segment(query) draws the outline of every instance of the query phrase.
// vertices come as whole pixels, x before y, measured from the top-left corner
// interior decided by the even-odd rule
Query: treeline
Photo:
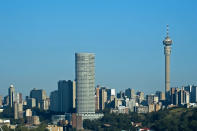
[[[151,128],[151,129],[158,130],[166,130],[166,129],[174,131],[196,131],[197,129],[197,108],[185,109],[187,108],[173,108],[175,109],[170,109],[168,110],[151,113],[146,115],[147,120],[142,124]]]
[[[144,114],[131,113],[127,114],[116,114],[112,113],[112,114],[106,112],[104,113],[104,117],[98,120],[94,120],[92,121],[88,120],[84,120],[84,127],[85,129],[94,130],[112,130],[116,131],[123,130],[131,130],[135,131],[139,128],[149,128],[153,130],[158,130],[185,131],[196,131],[197,129],[197,108],[193,108],[189,109],[185,108],[174,108],[172,109],[168,109],[157,112],[155,112]],[[141,126],[139,127],[134,127],[135,123],[141,124]]]
[[[46,129],[47,124],[46,126],[46,124],[42,124],[37,127],[35,128],[29,128],[24,126],[20,126],[22,125],[16,127],[15,129],[11,129],[9,128],[5,125],[1,127],[3,130],[4,131],[48,131],[48,129]]]

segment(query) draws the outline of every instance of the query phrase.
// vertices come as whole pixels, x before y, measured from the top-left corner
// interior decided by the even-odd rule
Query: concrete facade
[[[171,49],[172,41],[168,35],[168,24],[167,27],[167,35],[163,42],[164,46],[165,62],[165,96],[168,103],[170,102],[170,59]]]
[[[14,119],[24,118],[23,117],[23,104],[21,103],[14,102]]]
[[[99,93],[99,109],[102,110],[105,108],[105,104],[107,101],[107,93],[106,88],[100,88]]]
[[[187,104],[190,103],[189,96],[189,92],[186,91],[182,89],[180,91],[179,89],[178,96],[178,104],[181,105]]]
[[[75,56],[75,67],[76,85],[76,105],[77,113],[95,113],[95,75],[95,55],[91,53],[76,53]]]
[[[76,83],[77,82],[73,81],[73,91],[72,89],[73,97],[73,108],[76,108]]]
[[[20,103],[22,103],[23,102],[22,97],[22,93],[15,93],[15,102]]]

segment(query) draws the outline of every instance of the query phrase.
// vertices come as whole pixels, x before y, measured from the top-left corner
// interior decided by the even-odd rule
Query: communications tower
[[[169,27],[167,24],[167,34],[164,40],[163,41],[164,48],[165,60],[165,94],[167,102],[170,102],[170,58],[171,50],[172,40],[170,39],[168,29],[169,31]]]

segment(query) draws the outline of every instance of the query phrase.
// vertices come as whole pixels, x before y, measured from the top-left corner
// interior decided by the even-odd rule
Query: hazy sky
[[[74,68],[75,62],[74,52],[92,52],[96,54],[96,85],[98,84],[119,90],[130,88],[143,91],[146,93],[153,93],[157,90],[164,90],[164,51],[162,42],[166,34],[166,24],[170,25],[170,36],[173,41],[171,59],[171,86],[180,86],[190,84],[197,84],[197,0],[108,0],[72,0],[68,1],[40,0],[19,0],[15,1],[5,0],[0,2],[0,95],[6,96],[9,85],[13,83],[17,91],[24,93],[24,95],[29,95],[29,91],[34,88],[41,88],[46,90],[48,95],[50,91],[57,90],[57,80],[75,80]]]

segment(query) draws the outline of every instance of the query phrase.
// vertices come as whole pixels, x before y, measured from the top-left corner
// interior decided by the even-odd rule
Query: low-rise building
[[[148,112],[154,112],[155,110],[155,104],[149,104],[148,107]]]
[[[59,121],[63,120],[67,120],[66,119],[65,115],[53,115],[52,118],[52,123],[55,125],[57,125]]]
[[[2,113],[4,109],[0,109],[0,113]]]
[[[26,117],[27,119],[27,124],[34,125],[39,125],[40,123],[39,116],[28,116]]]
[[[0,119],[0,125],[3,125],[10,126],[10,120],[6,119]]]
[[[128,114],[129,112],[129,108],[124,106],[119,106],[118,109],[118,113]]]
[[[63,127],[55,125],[48,125],[46,128],[50,131],[63,131]]]
[[[140,113],[148,113],[148,106],[136,106],[135,108],[135,112]]]
[[[74,113],[72,115],[72,128],[76,129],[77,130],[83,130],[83,122],[82,115]]]
[[[32,116],[32,112],[31,109],[26,109],[25,114],[26,118],[28,116]]]
[[[157,111],[161,110],[162,106],[162,104],[160,102],[159,104],[155,104],[155,111]]]

